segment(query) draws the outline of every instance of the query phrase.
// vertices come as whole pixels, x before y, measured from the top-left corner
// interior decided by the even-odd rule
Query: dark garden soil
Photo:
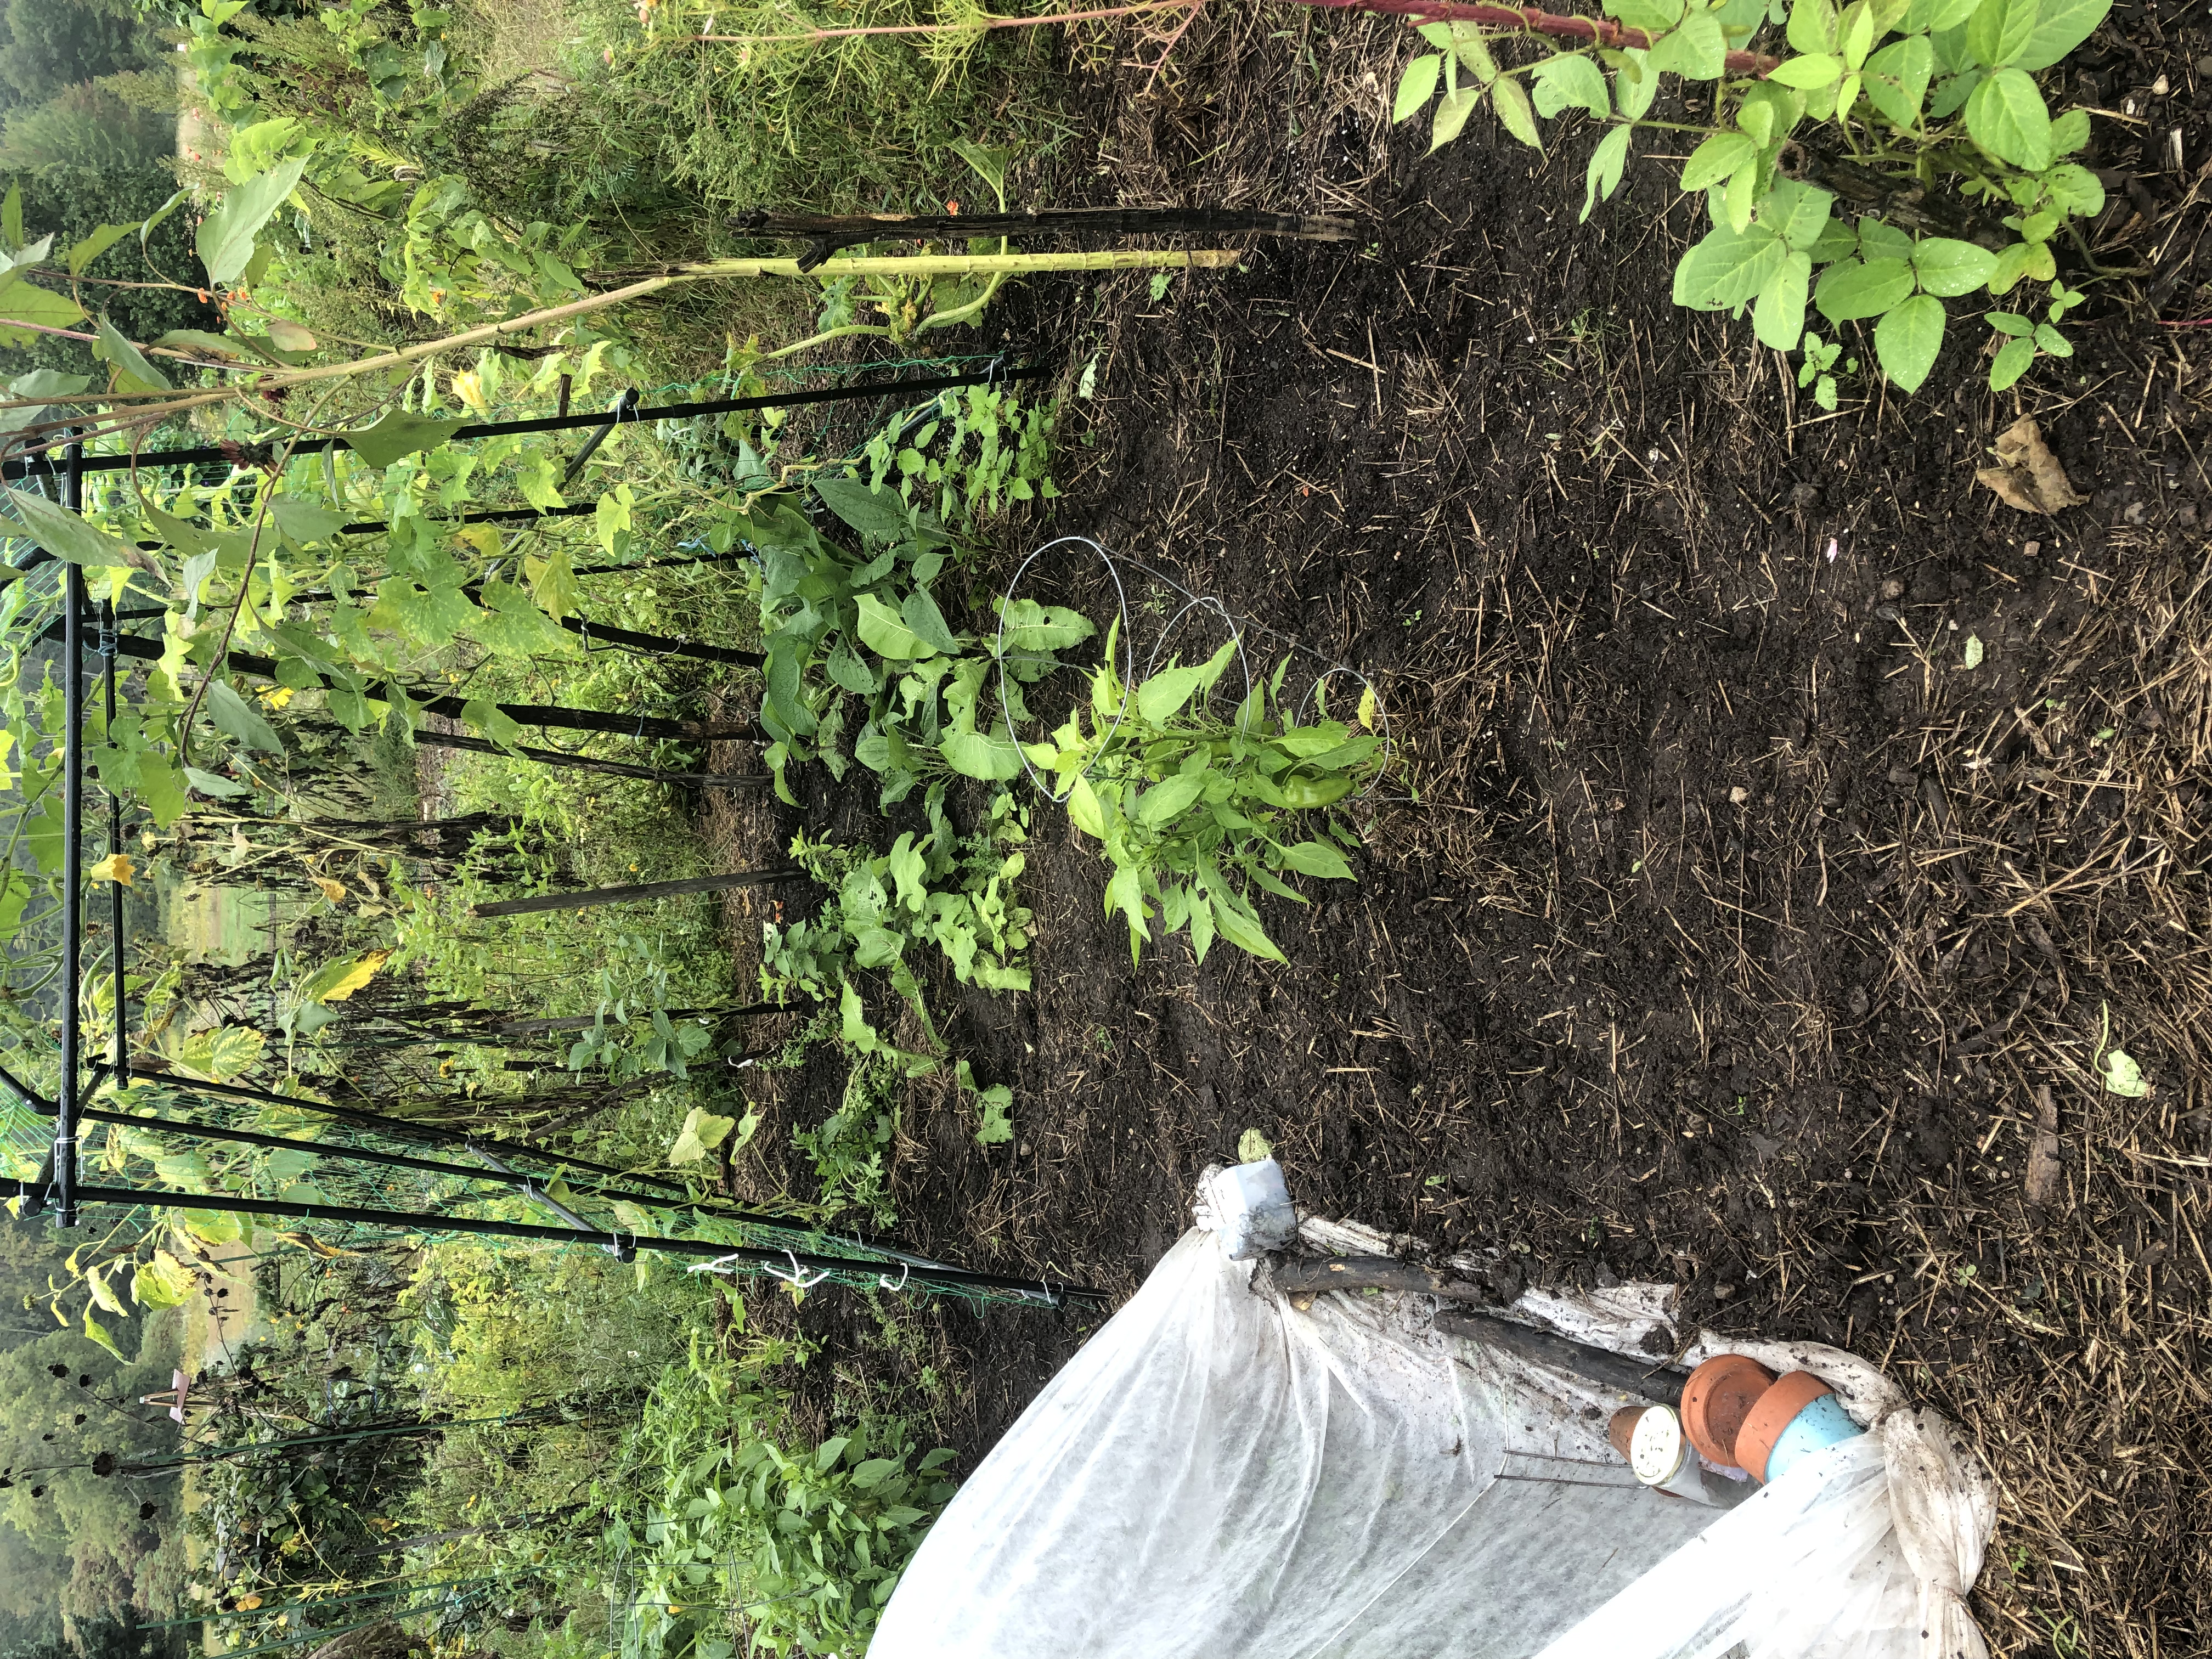
[[[1285,8],[1200,21],[1157,83],[1126,64],[1091,78],[1097,163],[1063,167],[1055,198],[1352,211],[1375,222],[1371,245],[1259,246],[1241,272],[1031,289],[1012,315],[1096,389],[1070,404],[1056,471],[1066,497],[1006,541],[1086,533],[1378,684],[1405,761],[1365,810],[1361,880],[1261,908],[1289,968],[1167,942],[1133,968],[1096,849],[1041,805],[1023,897],[1038,914],[1030,995],[937,991],[953,1048],[1016,1091],[1017,1143],[985,1152],[950,1095],[911,1103],[897,1171],[903,1236],[963,1262],[1045,1267],[1127,1293],[1182,1229],[1193,1181],[1252,1127],[1272,1138],[1302,1203],[1494,1261],[1493,1286],[1656,1277],[1684,1288],[1685,1324],[1848,1346],[1964,1425],[2001,1481],[2002,1516],[1975,1605],[2001,1653],[2181,1655],[2212,1647],[2206,1194],[2212,1179],[2212,961],[2203,827],[2212,735],[2212,600],[2203,337],[2157,323],[2212,314],[2212,261],[2198,261],[2212,150],[2212,30],[2198,9],[2125,8],[2078,59],[2113,203],[2093,238],[2101,260],[2153,273],[2106,283],[2076,319],[2080,355],[1999,397],[1985,390],[1978,318],[1954,306],[1954,351],[1910,400],[1861,374],[1826,417],[1747,325],[1673,308],[1668,273],[1702,225],[1664,158],[1640,159],[1623,198],[1578,225],[1587,129],[1539,160],[1479,117],[1460,143],[1425,157],[1425,122],[1387,125],[1403,29]],[[936,1310],[925,1317],[950,1389],[943,1429],[972,1461],[1081,1340],[1083,1322]],[[2051,520],[2014,511],[1973,481],[1997,433],[2033,415],[2087,501]],[[835,1109],[839,1078],[808,1071],[785,1082],[777,1111],[799,1127]],[[810,830],[867,835],[869,800],[820,778]],[[2108,1093],[2096,1071],[2113,1043],[2142,1062],[2148,1097]],[[1061,591],[1108,614],[1097,567],[1069,558]]]

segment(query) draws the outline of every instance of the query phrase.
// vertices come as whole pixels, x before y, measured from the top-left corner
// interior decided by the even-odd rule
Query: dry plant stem
[[[1607,19],[1548,13],[1537,9],[1467,3],[1463,0],[1293,0],[1297,3],[1319,8],[1405,15],[1410,22],[1472,22],[1498,28],[1521,29],[1556,38],[1584,40],[1609,48],[1649,49],[1653,38],[1644,30],[1626,27]],[[1763,74],[1778,64],[1781,59],[1745,51],[1732,51],[1726,55],[1728,72]]]
[[[765,35],[733,35],[703,33],[687,37],[692,41],[748,45],[807,42],[870,36],[931,35],[966,33],[976,28],[996,30],[1109,20],[1166,10],[1199,10],[1206,0],[1146,0],[1141,3],[1039,16],[1011,18],[988,17],[979,24],[967,23],[816,28],[798,32]]]
[[[225,388],[177,397],[169,402],[136,409],[121,418],[73,415],[65,421],[39,423],[27,430],[46,434],[67,426],[100,432],[128,425],[151,424],[199,407],[235,400],[248,390],[260,393],[409,367],[450,351],[495,343],[505,337],[568,320],[688,283],[774,276],[819,282],[846,276],[890,278],[977,276],[1000,278],[1036,273],[1146,269],[1224,269],[1235,265],[1242,256],[1232,250],[1115,250],[1086,252],[865,257],[835,260],[808,272],[796,258],[710,260],[679,265],[650,277],[576,301],[368,358],[265,375],[249,388]],[[44,399],[47,405],[107,403],[110,394],[89,392]],[[26,455],[52,446],[53,441],[20,451]]]

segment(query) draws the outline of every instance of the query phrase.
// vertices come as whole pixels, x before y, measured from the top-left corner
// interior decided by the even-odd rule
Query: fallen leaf
[[[1994,451],[1998,465],[1977,471],[1977,482],[1992,489],[2007,505],[2021,511],[2051,515],[2089,499],[2075,491],[2057,459],[2045,442],[2038,424],[2032,416],[2022,416],[1997,438]]]
[[[312,877],[313,881],[328,901],[335,904],[343,902],[346,896],[346,890],[341,883],[328,877],[316,875]]]
[[[1971,671],[1978,667],[1984,659],[1984,646],[1977,635],[1969,635],[1964,644],[1962,653],[1962,664],[1965,670]]]
[[[91,880],[112,882],[126,886],[132,885],[136,866],[129,854],[118,852],[106,856],[87,868],[86,876]]]
[[[2102,1081],[2107,1092],[2124,1097],[2136,1098],[2151,1094],[2151,1085],[2144,1077],[2139,1063],[2124,1050],[2117,1048],[2106,1051],[2102,1062]]]

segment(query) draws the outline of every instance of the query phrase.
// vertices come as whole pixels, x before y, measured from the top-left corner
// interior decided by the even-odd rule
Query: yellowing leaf
[[[1371,730],[1375,728],[1378,708],[1378,701],[1374,687],[1370,684],[1364,687],[1358,706],[1357,717],[1359,725]]]
[[[116,883],[126,886],[132,885],[136,866],[129,854],[118,852],[102,858],[87,868],[86,874],[90,880]]]
[[[352,960],[325,964],[309,975],[301,987],[301,994],[305,1000],[325,1003],[343,1001],[367,984],[392,954],[389,950],[378,950]]]
[[[490,524],[478,524],[463,528],[454,532],[456,539],[471,547],[487,558],[497,558],[504,550],[504,538],[497,527]]]
[[[327,900],[334,904],[342,902],[347,896],[345,888],[341,883],[332,878],[319,875],[313,875],[311,878]]]

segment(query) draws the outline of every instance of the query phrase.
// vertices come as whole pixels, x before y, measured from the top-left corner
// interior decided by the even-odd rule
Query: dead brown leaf
[[[2035,419],[2023,416],[1998,437],[1994,448],[1998,465],[1977,471],[1977,482],[1990,489],[2008,505],[2018,510],[2050,515],[2089,499],[2075,491],[2059,462],[2045,443]]]

